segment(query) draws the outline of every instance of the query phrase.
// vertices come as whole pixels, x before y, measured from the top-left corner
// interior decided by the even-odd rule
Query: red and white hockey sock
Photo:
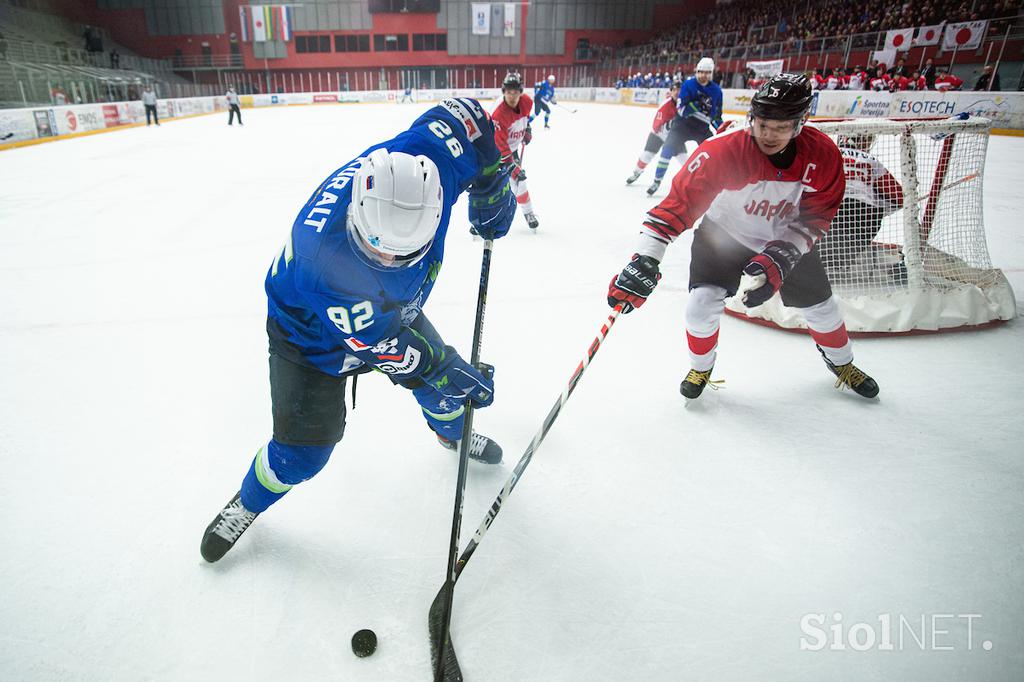
[[[532,213],[533,209],[527,185],[525,179],[516,179],[511,183],[513,191],[516,196],[516,200],[522,209],[524,213]]]
[[[849,337],[838,305],[833,296],[824,302],[807,308],[800,309],[807,322],[811,335],[830,362],[837,366],[847,364],[853,361],[852,344]]]
[[[516,200],[522,209],[524,214],[533,212],[533,208],[528,191],[516,196]]]
[[[712,286],[699,286],[690,291],[686,311],[686,332],[691,364],[691,368],[700,371],[708,371],[713,367],[716,357],[720,318],[724,308],[724,300],[727,293],[723,288]]]
[[[642,170],[650,163],[654,156],[654,152],[650,152],[645,150],[638,159],[637,164],[637,169]]]

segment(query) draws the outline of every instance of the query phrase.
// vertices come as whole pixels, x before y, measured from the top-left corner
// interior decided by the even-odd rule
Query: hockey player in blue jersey
[[[535,96],[534,99],[534,117],[538,117],[542,111],[544,114],[544,128],[550,128],[549,121],[551,110],[549,104],[555,104],[555,77],[553,74],[548,76],[546,80],[537,82],[534,87]]]
[[[422,311],[440,269],[451,211],[459,196],[469,189],[469,219],[475,231],[488,240],[505,235],[515,215],[516,202],[495,146],[493,124],[476,100],[447,99],[418,118],[407,131],[368,149],[324,180],[299,212],[283,250],[274,260],[266,276],[273,438],[258,451],[242,481],[240,490],[211,522],[202,539],[201,554],[208,562],[219,561],[256,517],[296,485],[318,474],[343,436],[346,412],[344,397],[347,377],[375,369],[414,394],[430,427],[444,446],[457,451],[466,403],[485,408],[493,401],[494,385],[489,373],[469,364],[441,338]],[[501,461],[501,448],[487,437],[473,433],[468,456],[491,464]]]
[[[657,191],[673,157],[680,155],[680,162],[684,161],[687,153],[686,142],[692,140],[698,145],[713,135],[715,129],[722,124],[723,95],[720,86],[713,81],[714,63],[710,57],[703,57],[698,62],[695,75],[684,82],[677,97],[677,111],[664,144],[662,147],[653,182],[646,192],[651,196]]]

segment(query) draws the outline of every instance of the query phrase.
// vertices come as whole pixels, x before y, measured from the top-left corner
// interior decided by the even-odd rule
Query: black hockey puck
[[[361,629],[353,635],[351,643],[352,649],[356,656],[361,657],[367,657],[371,655],[375,652],[377,645],[377,639],[376,635],[372,630],[366,629]]]

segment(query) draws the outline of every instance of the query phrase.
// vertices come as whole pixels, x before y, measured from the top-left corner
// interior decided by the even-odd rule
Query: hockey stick
[[[563,105],[561,103],[552,101],[551,104],[553,104],[573,114],[577,113],[577,110]]]
[[[441,640],[437,631],[448,633],[450,618],[451,591],[465,567],[504,504],[511,494],[555,420],[612,327],[621,311],[621,305],[617,305],[590,346],[586,356],[577,367],[560,396],[549,412],[543,423],[509,477],[472,538],[454,566],[450,578],[441,589],[431,605],[428,621],[432,642]],[[463,678],[448,634],[447,641],[446,662],[443,678],[436,678],[438,682],[461,682]]]
[[[466,400],[463,427],[459,450],[459,463],[449,550],[446,582],[432,605],[428,625],[431,641],[431,652],[435,680],[461,680],[458,663],[450,641],[449,630],[454,588],[457,579],[456,558],[458,554],[459,540],[463,509],[463,501],[468,465],[468,457],[472,439],[472,424],[473,410],[472,401]],[[485,310],[493,241],[485,239],[483,252],[471,354],[471,365],[475,367],[479,364]],[[438,612],[435,620],[435,606]]]

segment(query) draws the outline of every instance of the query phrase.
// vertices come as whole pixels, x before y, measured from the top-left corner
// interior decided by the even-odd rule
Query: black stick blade
[[[445,584],[438,593],[431,606],[428,615],[428,625],[431,647],[431,658],[433,674],[437,675],[438,667],[439,647],[444,631],[444,615],[443,611],[449,585]],[[449,633],[444,633],[443,658],[443,666],[440,679],[434,682],[463,682],[463,677]]]

